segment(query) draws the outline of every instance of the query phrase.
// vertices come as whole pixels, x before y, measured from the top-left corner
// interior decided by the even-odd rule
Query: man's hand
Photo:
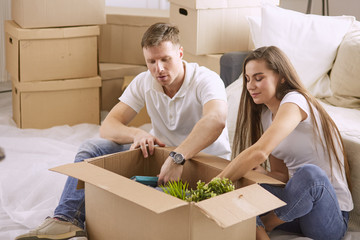
[[[183,169],[183,165],[176,164],[171,157],[168,157],[162,166],[161,169],[158,180],[158,185],[162,185],[166,184],[169,180],[175,181],[179,180],[181,177]]]
[[[155,137],[145,131],[139,131],[135,136],[133,140],[133,144],[131,145],[130,150],[132,150],[140,147],[142,151],[144,158],[146,158],[154,153],[154,147],[155,145],[159,145],[161,147],[165,147],[165,144]],[[148,145],[148,150],[147,148]],[[149,149],[149,154],[148,152]]]

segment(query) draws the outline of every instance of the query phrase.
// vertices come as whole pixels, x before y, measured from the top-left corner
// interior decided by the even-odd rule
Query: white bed
[[[0,240],[12,240],[18,235],[26,232],[30,229],[39,226],[46,216],[51,216],[59,200],[66,178],[65,176],[48,170],[49,168],[67,163],[73,162],[74,157],[81,142],[89,138],[98,136],[98,132],[99,126],[90,124],[82,124],[71,127],[67,126],[59,126],[44,130],[26,129],[18,129],[12,119],[12,113],[11,92],[0,93],[0,146],[5,150],[6,158],[0,162]],[[271,235],[271,239],[281,240],[290,239],[294,239],[298,240],[307,238],[300,237],[279,232],[276,232]],[[346,235],[346,240],[351,240],[360,239],[360,233],[353,232]]]

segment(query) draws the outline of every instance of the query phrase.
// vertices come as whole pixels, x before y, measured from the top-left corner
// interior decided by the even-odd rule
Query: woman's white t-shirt
[[[295,91],[285,95],[280,104],[280,106],[285,103],[290,102],[297,105],[307,114],[307,118],[299,123],[297,127],[270,153],[275,157],[283,160],[287,167],[289,172],[289,176],[292,177],[295,171],[304,164],[313,164],[318,166],[325,171],[335,190],[341,210],[344,211],[349,211],[353,209],[353,201],[346,180],[344,166],[343,167],[344,159],[339,146],[335,140],[335,144],[339,153],[339,157],[342,165],[340,170],[337,161],[332,157],[332,169],[330,166],[327,150],[322,145],[319,138],[314,136],[313,126],[311,119],[309,104],[303,95]],[[269,109],[265,108],[262,113],[262,124],[264,131],[272,124],[272,113]],[[318,112],[315,108],[313,108],[322,140],[324,138]]]
[[[118,100],[125,103],[138,113],[145,105],[152,122],[152,129],[150,133],[158,138],[168,146],[179,146],[189,134],[197,122],[201,119],[203,111],[204,104],[211,100],[217,99],[227,102],[226,94],[224,84],[219,75],[212,71],[195,63],[188,63],[184,61],[185,67],[185,75],[183,84],[177,93],[171,98],[165,94],[162,87],[153,77],[149,71],[144,72],[135,77]],[[231,152],[228,135],[228,130],[225,126],[221,134],[215,142],[203,150],[203,152],[221,157],[229,160]]]

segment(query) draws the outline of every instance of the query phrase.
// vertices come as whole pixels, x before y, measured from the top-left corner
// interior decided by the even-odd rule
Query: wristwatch
[[[180,153],[174,152],[176,151],[171,151],[169,155],[171,158],[172,156],[173,161],[177,164],[182,165],[184,165],[185,161],[185,157]]]

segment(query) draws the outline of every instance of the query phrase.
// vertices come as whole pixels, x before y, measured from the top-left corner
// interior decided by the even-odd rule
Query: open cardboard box
[[[219,196],[196,203],[184,201],[129,179],[135,175],[157,176],[164,161],[168,156],[172,148],[156,148],[154,154],[148,158],[143,158],[142,153],[139,149],[93,158],[80,163],[69,164],[53,168],[51,170],[80,179],[78,187],[85,187],[86,224],[89,240],[120,239],[177,239],[181,240],[208,239],[242,239],[246,240],[255,239],[256,216],[286,204],[255,183],[283,184],[281,182],[256,172],[250,172],[236,184],[237,190]],[[228,164],[228,160],[201,153],[185,163],[182,179],[188,182],[191,188],[195,188],[198,180],[208,182],[214,177]]]

